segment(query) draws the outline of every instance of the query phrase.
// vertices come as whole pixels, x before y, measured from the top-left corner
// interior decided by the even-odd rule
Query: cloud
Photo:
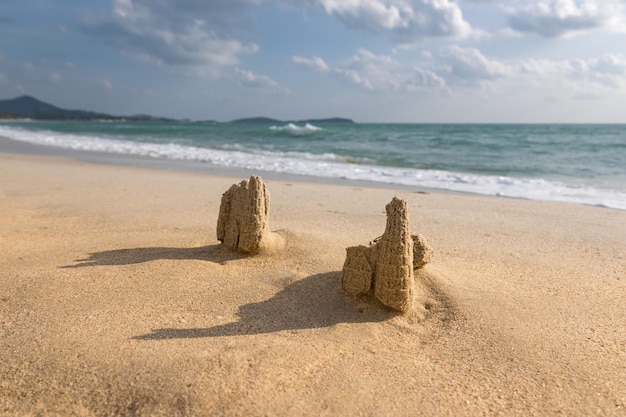
[[[435,58],[434,68],[441,68],[438,72],[446,81],[450,85],[456,84],[480,87],[480,83],[485,81],[508,80],[514,80],[517,87],[528,88],[535,87],[542,88],[547,85],[554,84],[562,85],[569,83],[569,87],[597,91],[598,87],[610,89],[620,89],[626,87],[626,56],[619,54],[606,54],[596,58],[561,60],[537,59],[514,59],[506,61],[488,57],[475,48],[462,48],[458,46],[451,46]]]
[[[348,27],[373,33],[385,32],[391,34],[393,39],[400,43],[409,43],[421,38],[427,37],[466,36],[470,33],[471,27],[463,18],[462,11],[458,5],[448,0],[316,0],[327,14],[336,18]]]
[[[377,88],[390,87],[395,88],[397,85],[398,74],[394,74],[391,68],[397,66],[397,62],[385,55],[377,55],[365,49],[359,49],[356,54],[351,57],[341,65],[330,66],[322,59],[318,57],[308,58],[297,56],[292,57],[292,62],[302,68],[323,73],[328,73],[346,79],[352,83],[363,87],[369,90]]]
[[[426,88],[445,88],[447,84],[444,78],[439,75],[433,71],[419,67],[414,67],[412,75],[405,80],[407,89],[410,91],[420,91]]]
[[[298,56],[292,56],[292,62],[298,66],[302,68],[320,72],[329,72],[330,68],[323,59],[319,58],[320,57],[315,56],[309,59],[304,57]]]
[[[330,66],[322,58],[314,57],[310,59],[298,56],[292,57],[292,62],[302,68],[331,75],[336,78],[347,81],[368,90],[384,91],[388,90],[399,91],[409,91],[424,90],[428,88],[445,88],[445,80],[432,71],[418,66],[411,66],[405,65],[389,56],[376,54],[368,50],[362,48],[342,63]]]
[[[535,33],[548,38],[562,37],[573,33],[587,31],[604,27],[619,27],[623,9],[623,2],[615,0],[534,0],[531,4],[511,10],[509,17],[510,26],[516,31],[524,33]]]
[[[458,82],[471,84],[479,81],[492,80],[508,76],[512,74],[514,70],[511,66],[501,61],[487,58],[478,50],[474,48],[463,48],[455,45],[448,48],[443,55],[443,60],[447,68],[448,74]]]
[[[572,79],[579,81],[580,80],[603,85],[607,87],[616,88],[620,88],[626,85],[626,58],[620,54],[606,54],[599,58],[584,60],[570,60],[565,63],[565,73]]]
[[[329,63],[320,57],[306,58],[298,56],[292,58],[292,62],[299,67],[352,84],[367,90],[379,92],[432,93],[452,94],[472,91],[481,93],[486,97],[502,94],[512,96],[531,94],[559,96],[565,94],[590,97],[600,97],[626,90],[626,56],[619,54],[606,54],[596,58],[561,60],[512,58],[505,60],[486,55],[478,49],[453,45],[437,52],[424,51],[408,60],[399,60],[394,56],[374,53],[365,49],[360,49],[353,55],[338,63]]]
[[[235,73],[240,81],[242,85],[250,87],[274,87],[278,85],[278,83],[270,78],[266,76],[257,75],[250,71],[244,70],[239,68],[235,68]]]
[[[239,84],[245,87],[259,89],[263,89],[277,93],[288,93],[288,89],[280,85],[278,82],[267,76],[256,74],[250,71],[239,68],[235,68],[234,71],[235,78]]]
[[[217,0],[209,2],[197,0],[176,1],[172,0],[113,0],[112,9],[108,15],[93,17],[87,21],[87,29],[92,33],[103,37],[128,54],[133,55],[154,63],[176,66],[207,67],[217,67],[237,64],[239,55],[258,51],[258,46],[253,43],[246,44],[237,38],[238,25],[245,17],[245,8],[258,2],[251,0]]]
[[[622,77],[626,76],[626,59],[623,55],[619,54],[606,54],[598,59],[592,60],[592,67],[596,69],[600,73],[609,76],[617,76]]]
[[[424,37],[467,36],[471,31],[471,27],[464,19],[460,6],[452,0],[210,0],[110,0],[109,9],[104,12],[95,12],[84,17],[83,28],[90,34],[118,49],[122,55],[152,65],[176,68],[187,74],[217,74],[220,68],[240,65],[244,55],[259,52],[259,47],[253,40],[253,31],[256,26],[253,11],[261,7],[272,8],[287,4],[306,10],[320,10],[348,27],[359,30],[387,35],[398,44],[412,43]],[[323,63],[310,61],[309,65],[320,65],[323,69]],[[60,26],[59,30],[66,32],[68,27]],[[308,65],[302,60],[301,66]]]
[[[595,89],[602,87],[609,89],[621,89],[626,87],[626,57],[620,54],[606,54],[599,57],[586,59],[554,60],[526,60],[520,61],[517,65],[517,70],[520,75],[528,75],[540,79],[549,79],[558,80],[559,82],[570,81],[579,89],[585,87]]]

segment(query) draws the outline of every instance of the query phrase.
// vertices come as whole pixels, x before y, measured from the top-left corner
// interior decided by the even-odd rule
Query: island
[[[119,116],[102,113],[83,110],[69,110],[50,104],[28,95],[24,95],[12,99],[0,100],[0,120],[5,119],[21,119],[25,118],[39,120],[96,120],[129,121],[186,122],[190,122],[189,118],[180,120],[169,118],[151,116],[146,114],[142,114],[126,116]],[[337,117],[322,119],[309,119],[294,121],[283,121],[266,117],[253,117],[234,120],[228,123],[244,124],[245,123],[254,124],[282,124],[293,123],[328,124],[355,123],[350,119]],[[205,122],[217,123],[211,120]]]
[[[116,116],[108,114],[81,110],[72,110],[64,109],[42,101],[28,95],[24,95],[13,99],[4,100],[0,100],[0,119],[4,119],[27,118],[41,120],[103,120],[136,121],[174,121],[174,119],[146,115]]]

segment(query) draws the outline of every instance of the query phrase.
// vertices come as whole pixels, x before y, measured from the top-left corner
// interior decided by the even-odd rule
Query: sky
[[[173,0],[0,0],[0,100],[27,94],[63,108],[88,110],[119,115],[147,114],[166,117],[224,121],[247,117],[265,116],[285,120],[347,116],[358,122],[441,123],[626,123],[626,0]]]

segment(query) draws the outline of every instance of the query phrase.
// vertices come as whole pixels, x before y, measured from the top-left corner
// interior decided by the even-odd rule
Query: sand
[[[271,196],[269,227],[285,238],[286,246],[278,252],[248,257],[220,246],[215,232],[221,194],[244,177],[93,164],[60,157],[0,153],[0,416],[124,416],[449,416],[504,415],[626,416],[626,212],[585,206],[461,195],[273,179],[265,181]],[[435,257],[418,276],[422,308],[401,316],[362,300],[352,300],[339,290],[345,248],[370,241],[385,230],[385,205],[396,195],[408,201],[412,232],[422,234],[435,250]]]

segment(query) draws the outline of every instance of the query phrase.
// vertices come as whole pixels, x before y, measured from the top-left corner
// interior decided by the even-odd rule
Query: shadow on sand
[[[264,334],[287,330],[298,330],[329,327],[341,323],[383,322],[395,314],[373,307],[361,313],[349,303],[339,289],[341,272],[329,272],[308,277],[290,284],[271,298],[262,302],[246,304],[240,307],[238,313],[239,321],[206,328],[174,328],[154,329],[152,333],[133,337],[136,340],[153,340],[203,338],[242,335]]]
[[[239,321],[205,328],[194,328],[184,329],[176,328],[154,329],[152,333],[133,337],[137,340],[187,339],[271,333],[286,330],[297,330],[329,327],[341,323],[381,322],[393,317],[394,313],[383,308],[369,308],[361,312],[344,295],[340,289],[341,271],[334,271],[310,276],[291,283],[286,283],[286,287],[268,300],[242,305],[238,311]],[[185,248],[152,247],[112,250],[90,253],[87,258],[76,260],[74,265],[61,266],[60,268],[74,268],[139,264],[159,260],[198,260],[222,264],[232,261],[243,259],[249,256],[219,245]]]
[[[93,266],[120,265],[126,265],[143,263],[158,260],[200,260],[222,264],[231,261],[245,258],[246,255],[236,252],[219,244],[206,246],[189,248],[149,247],[143,248],[121,249],[90,253],[88,258],[75,260],[76,264],[72,265],[63,266],[60,268],[77,268]]]

